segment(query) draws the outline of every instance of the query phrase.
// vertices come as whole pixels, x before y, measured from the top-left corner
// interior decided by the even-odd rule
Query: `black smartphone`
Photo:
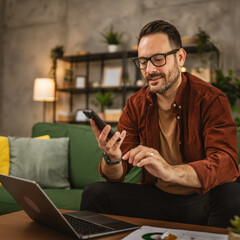
[[[93,119],[95,122],[97,126],[100,130],[104,130],[102,129],[107,125],[93,110],[86,109],[82,111],[84,112],[83,113],[90,119]],[[108,138],[110,138],[116,133],[111,129],[108,135]],[[118,138],[117,141],[120,141],[121,139],[122,138]]]

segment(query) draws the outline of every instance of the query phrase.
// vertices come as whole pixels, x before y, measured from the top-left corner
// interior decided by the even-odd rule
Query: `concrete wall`
[[[2,99],[3,94],[2,81],[3,81],[2,70],[3,63],[2,58],[3,60],[3,53],[2,55],[3,49],[3,42],[2,44],[3,38],[3,19],[4,19],[3,15],[4,11],[3,12],[4,8],[4,1],[0,1],[0,125],[1,126],[2,126],[2,121],[1,112],[3,101],[3,97]],[[1,127],[0,127],[0,131],[1,129]]]
[[[136,44],[136,38],[142,26],[153,19],[163,19],[172,23],[178,28],[182,36],[195,35],[198,26],[210,34],[213,41],[221,51],[221,67],[226,70],[230,68],[240,73],[239,63],[240,57],[239,41],[240,37],[239,26],[240,0],[234,0],[119,0],[3,0],[0,3],[0,26],[2,13],[4,13],[3,28],[0,27],[0,35],[4,37],[2,44],[0,39],[0,87],[0,135],[25,136],[30,136],[33,124],[43,120],[43,103],[32,101],[33,78],[47,76],[50,66],[49,51],[57,45],[64,45],[66,55],[73,54],[80,50],[86,50],[90,52],[101,52],[106,51],[106,46],[103,42],[99,33],[113,24],[116,29],[124,33],[125,48]],[[51,122],[51,104],[47,104],[47,120]],[[81,107],[82,98],[79,96],[77,107]]]

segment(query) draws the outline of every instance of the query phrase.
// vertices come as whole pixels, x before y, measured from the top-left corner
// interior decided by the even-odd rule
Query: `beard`
[[[153,93],[157,93],[162,94],[164,93],[175,85],[179,78],[181,73],[180,70],[177,65],[177,61],[176,60],[173,69],[168,72],[168,76],[165,75],[167,74],[161,73],[157,73],[157,72],[150,74],[148,74],[145,78],[145,80],[149,87],[151,92]],[[155,78],[157,77],[161,77],[160,81],[162,82],[160,87],[156,88],[154,87],[156,86],[160,83],[158,82],[155,84],[149,84],[149,80],[153,79],[151,78]]]

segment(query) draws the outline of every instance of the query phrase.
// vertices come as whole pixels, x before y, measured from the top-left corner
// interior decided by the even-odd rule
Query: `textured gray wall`
[[[2,95],[3,97],[2,81],[3,77],[2,76],[2,69],[3,63],[2,65],[3,61],[2,62],[3,58],[3,53],[2,55],[3,49],[3,43],[2,45],[3,37],[3,17],[4,19],[3,15],[4,3],[3,1],[0,1],[0,131],[1,133],[2,120],[2,116],[1,118],[2,112],[1,112],[3,101]]]
[[[105,30],[112,24],[120,31],[125,32],[124,39],[126,48],[136,44],[136,38],[142,26],[151,20],[163,19],[172,23],[178,28],[182,36],[193,35],[197,32],[198,25],[211,35],[213,41],[221,51],[221,67],[226,70],[230,68],[235,70],[239,74],[240,49],[239,45],[240,33],[239,27],[240,0],[115,0],[1,0],[0,5],[0,78],[0,135],[25,136],[30,136],[33,124],[42,120],[42,103],[32,101],[33,78],[47,76],[50,66],[49,51],[58,44],[65,45],[65,55],[74,54],[79,50],[86,50],[92,52],[101,52],[106,50],[106,46],[102,41],[99,32]],[[47,120],[51,122],[51,104],[47,104]],[[81,107],[82,98],[78,96],[79,105],[76,107]],[[65,105],[66,100],[59,96],[59,100]],[[2,12],[5,18],[1,21]],[[1,43],[1,36],[4,42]]]

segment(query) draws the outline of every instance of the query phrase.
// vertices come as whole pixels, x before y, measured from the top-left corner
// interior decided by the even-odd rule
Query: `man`
[[[101,133],[93,121],[90,122],[104,156],[99,165],[100,174],[107,179],[108,183],[94,183],[87,186],[84,191],[80,209],[104,213],[162,220],[222,227],[229,226],[229,219],[236,215],[240,215],[240,198],[239,183],[234,182],[239,174],[236,135],[236,125],[232,119],[227,98],[223,93],[209,84],[188,73],[181,74],[181,68],[185,63],[186,53],[182,47],[180,34],[174,26],[161,20],[148,23],[140,32],[138,47],[138,58],[134,59],[136,66],[140,69],[147,84],[146,86],[129,98],[119,121],[118,130],[111,139],[106,138],[111,126],[106,126]],[[142,169],[142,177],[141,184],[135,184],[121,183],[134,165]],[[122,141],[116,141],[120,137]]]

